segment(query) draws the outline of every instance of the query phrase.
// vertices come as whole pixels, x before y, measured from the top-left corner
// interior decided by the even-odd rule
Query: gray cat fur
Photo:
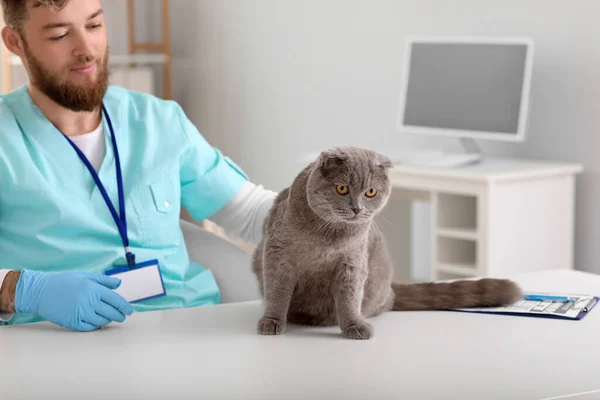
[[[513,281],[490,278],[449,282],[435,282],[404,284],[392,283],[393,268],[386,242],[374,224],[374,218],[386,204],[391,192],[389,172],[393,165],[389,158],[373,150],[351,147],[339,147],[322,152],[317,159],[301,171],[290,186],[279,193],[264,223],[264,236],[253,256],[253,269],[258,279],[264,302],[264,314],[257,324],[258,334],[273,335],[284,333],[287,323],[314,325],[339,325],[343,336],[352,339],[369,339],[375,334],[367,319],[386,311],[448,309],[462,307],[497,306],[514,302],[523,295],[518,287]],[[336,189],[336,185],[345,185],[349,192],[341,196]],[[378,192],[371,198],[365,195],[372,187]]]

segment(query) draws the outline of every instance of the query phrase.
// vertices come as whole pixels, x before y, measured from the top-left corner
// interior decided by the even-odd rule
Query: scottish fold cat
[[[375,334],[367,319],[380,313],[395,310],[426,310],[505,305],[517,301],[523,294],[513,281],[490,278],[449,282],[435,282],[404,284],[392,283],[393,269],[386,243],[374,224],[374,218],[387,203],[391,189],[388,173],[392,165],[390,159],[372,150],[350,147],[339,147],[322,152],[317,159],[301,171],[290,186],[279,193],[264,223],[264,236],[253,256],[253,269],[259,281],[264,301],[264,314],[257,324],[258,334],[275,335],[284,333],[287,323],[315,325],[339,325],[343,336],[353,339],[369,339]]]

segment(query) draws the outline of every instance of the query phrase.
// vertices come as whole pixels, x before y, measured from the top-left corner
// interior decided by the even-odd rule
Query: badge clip
[[[129,250],[129,247],[126,247],[126,256],[128,268],[131,270],[131,269],[135,269],[136,265],[135,259],[135,255]]]

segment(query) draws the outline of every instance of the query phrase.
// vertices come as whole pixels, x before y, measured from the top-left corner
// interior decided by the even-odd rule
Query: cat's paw
[[[348,324],[342,328],[342,335],[347,338],[351,339],[362,340],[367,340],[374,336],[374,330],[372,326],[368,323],[364,321],[355,321]]]
[[[285,321],[267,317],[262,317],[259,321],[257,325],[257,330],[259,334],[264,335],[279,335],[285,333],[286,325]]]

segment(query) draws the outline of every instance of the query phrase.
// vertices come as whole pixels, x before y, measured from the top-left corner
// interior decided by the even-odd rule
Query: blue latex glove
[[[132,306],[121,296],[112,290],[118,288],[121,283],[120,279],[104,275],[80,272],[47,273],[29,270],[22,270],[17,284],[15,296],[15,311],[35,314],[53,323],[72,330],[83,331],[92,331],[113,321],[122,322],[134,311]]]

